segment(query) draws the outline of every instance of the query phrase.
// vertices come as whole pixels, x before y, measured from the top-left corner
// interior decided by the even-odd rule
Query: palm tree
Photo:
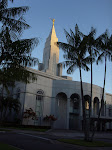
[[[82,76],[82,72],[81,70],[83,69],[87,71],[89,70],[89,67],[86,65],[91,63],[91,58],[90,56],[86,57],[87,44],[83,34],[79,31],[78,25],[76,23],[75,30],[75,34],[70,28],[70,35],[65,29],[66,40],[67,38],[67,43],[58,42],[57,44],[58,44],[60,48],[64,51],[64,58],[67,60],[63,62],[63,65],[67,67],[67,73],[71,73],[75,70],[74,69],[78,68],[79,69],[80,77],[81,93],[82,104],[83,114],[83,127],[84,131],[85,139],[86,140],[88,141],[89,139],[87,125],[85,109],[85,103],[83,95],[83,91]]]
[[[97,45],[97,49],[101,50],[100,51],[99,55],[97,59],[97,64],[100,62],[102,62],[104,58],[105,64],[104,75],[103,88],[101,101],[101,105],[98,115],[98,125],[100,121],[99,120],[101,113],[104,102],[104,96],[105,88],[106,74],[107,62],[107,58],[109,61],[112,60],[112,36],[110,37],[108,33],[108,30],[106,30],[104,34],[100,35],[96,40],[97,44],[96,47]],[[94,136],[95,130],[95,128],[93,134],[92,136]]]
[[[90,33],[87,35],[85,37],[87,45],[87,51],[89,54],[91,58],[91,99],[89,101],[89,114],[88,127],[90,131],[91,119],[91,109],[92,95],[93,89],[92,91],[93,87],[93,62],[95,61],[95,57],[96,57],[98,53],[99,55],[99,51],[97,49],[95,37],[96,31],[92,26]],[[93,140],[92,138],[91,140]]]
[[[92,65],[94,60],[95,60],[95,56],[96,56],[98,52],[95,47],[95,38],[94,37],[96,33],[96,31],[92,26],[90,33],[85,37],[86,39],[87,46],[87,50],[91,58],[91,99],[89,103],[89,119],[91,115],[91,108],[92,96],[92,92],[93,78],[93,69]]]
[[[104,34],[101,35],[96,39],[97,45],[96,45],[98,49],[99,49],[101,53],[99,55],[97,59],[97,64],[100,62],[102,62],[104,58],[105,65],[104,74],[103,88],[101,101],[101,105],[98,115],[98,125],[100,121],[99,119],[101,114],[101,113],[104,102],[104,95],[105,89],[106,75],[107,62],[107,58],[110,62],[110,59],[112,62],[112,35],[110,36],[109,37],[108,30],[106,30]],[[92,136],[93,138],[95,131],[95,128]]]
[[[102,105],[103,100],[104,102],[104,96],[105,88],[106,74],[107,62],[107,58],[109,61],[112,60],[112,46],[111,41],[112,43],[112,37],[109,36],[108,31],[107,29],[104,34],[103,34],[97,38],[97,41],[99,45],[99,50],[100,48],[101,52],[98,57],[97,62],[98,65],[99,61],[102,62],[104,58],[105,66],[104,77],[103,88],[101,102],[101,107]],[[99,117],[100,117],[101,109],[100,109],[99,113]]]

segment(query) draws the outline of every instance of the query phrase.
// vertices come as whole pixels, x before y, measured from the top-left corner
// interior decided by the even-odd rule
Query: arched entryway
[[[79,129],[79,119],[80,105],[80,96],[76,93],[75,93],[71,95],[70,98],[70,106],[69,121],[69,128],[71,129],[75,129],[75,130]]]
[[[93,105],[94,111],[94,115],[98,115],[99,111],[99,101],[98,97],[95,97],[94,100],[94,107]]]
[[[55,123],[54,127],[60,129],[66,129],[67,127],[67,95],[65,93],[61,92],[62,93],[58,93],[56,96],[56,106],[55,110],[57,119]]]

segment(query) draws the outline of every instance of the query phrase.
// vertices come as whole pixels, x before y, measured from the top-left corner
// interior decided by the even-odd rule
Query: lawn
[[[23,128],[19,127],[21,128],[17,127],[5,127],[8,128],[10,129],[1,129],[3,128],[1,126],[0,131],[11,131],[10,128],[11,129],[14,130],[12,129],[22,130],[26,130],[35,131],[44,132],[48,130],[49,129],[41,128],[36,128],[38,129],[34,128]]]
[[[15,148],[7,144],[1,143],[0,144],[0,150],[18,150],[18,148]]]
[[[99,141],[87,142],[83,140],[79,139],[58,139],[58,141],[67,143],[81,146],[92,147],[112,147],[112,144],[110,143],[102,142],[104,141]]]
[[[12,130],[6,129],[0,129],[0,131],[10,131]]]
[[[38,128],[39,129],[31,128],[16,128],[14,129],[25,130],[35,131],[44,132],[48,130],[49,129],[45,129],[43,128],[44,129],[40,129]]]

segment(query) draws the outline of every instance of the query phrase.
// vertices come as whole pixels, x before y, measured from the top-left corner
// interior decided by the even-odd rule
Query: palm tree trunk
[[[92,94],[93,82],[93,77],[92,73],[93,75],[92,66],[92,61],[91,63],[91,98],[89,104],[89,120],[91,117],[91,110],[92,98]]]
[[[92,74],[92,61],[91,64],[91,98],[89,100],[89,117],[86,121],[87,128],[88,132],[87,130],[88,137],[88,141],[91,141],[90,135],[91,123],[91,110],[92,96],[92,87],[93,89],[92,83],[93,79]]]
[[[81,91],[81,95],[82,103],[83,117],[83,124],[84,136],[85,136],[84,139],[86,141],[88,141],[88,133],[86,123],[86,118],[85,107],[85,103],[83,94],[83,90],[82,79],[82,75],[81,68],[79,68],[80,73],[80,77]]]
[[[102,94],[101,102],[101,106],[99,110],[98,116],[98,120],[97,124],[101,123],[100,122],[100,117],[102,108],[103,104],[102,106],[104,99],[104,94],[105,88],[106,74],[106,65],[107,59],[105,55],[105,66],[104,79],[103,89]],[[91,138],[93,141],[93,139],[97,126],[96,126],[93,131],[93,133]]]
[[[89,101],[89,112],[88,125],[88,133],[90,137],[90,133],[91,123],[91,109],[92,99],[92,95],[93,81],[93,74],[92,76],[93,72],[92,69],[93,71],[92,66],[92,59],[91,61],[91,97]],[[92,51],[90,51],[90,55],[92,58]],[[92,140],[90,139],[89,139],[90,141]]]

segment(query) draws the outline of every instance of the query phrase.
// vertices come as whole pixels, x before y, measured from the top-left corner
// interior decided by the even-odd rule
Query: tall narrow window
[[[36,102],[35,111],[38,118],[38,120],[35,120],[35,124],[37,125],[41,125],[41,123],[43,116],[43,96],[44,92],[41,90],[40,89],[37,93],[36,98]]]

